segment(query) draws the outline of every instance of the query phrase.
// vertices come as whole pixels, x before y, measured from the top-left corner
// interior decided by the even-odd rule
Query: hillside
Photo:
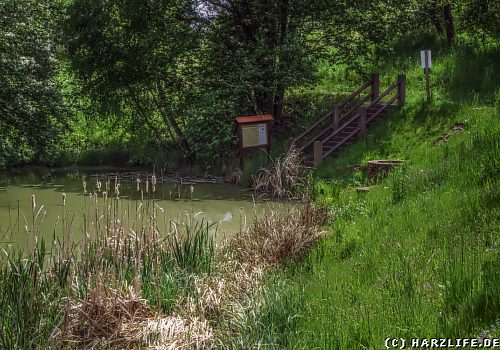
[[[408,98],[406,106],[393,114],[355,143],[321,165],[316,171],[316,202],[327,204],[333,217],[328,236],[309,256],[305,264],[287,269],[285,280],[290,286],[280,298],[283,309],[297,312],[298,318],[290,317],[280,341],[286,348],[358,349],[381,349],[386,338],[447,337],[457,338],[499,335],[498,322],[500,315],[500,259],[498,230],[500,221],[500,132],[498,90],[498,67],[491,58],[451,52],[437,59],[431,78],[433,82],[433,102],[425,103],[421,68],[413,60],[400,67],[408,74]],[[363,172],[348,168],[374,159],[404,159],[404,166],[392,171],[388,178],[369,181]],[[369,193],[355,191],[358,186],[370,186]]]

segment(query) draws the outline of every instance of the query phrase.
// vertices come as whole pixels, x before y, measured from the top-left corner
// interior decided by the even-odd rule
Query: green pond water
[[[33,245],[35,231],[49,243],[55,237],[62,237],[62,216],[66,218],[66,225],[70,224],[74,242],[80,241],[84,232],[83,217],[85,213],[93,212],[92,206],[95,202],[95,197],[91,199],[88,193],[97,192],[97,201],[104,203],[102,192],[106,186],[106,178],[109,178],[109,197],[119,206],[124,218],[134,217],[143,196],[145,202],[151,204],[153,196],[158,218],[158,228],[167,227],[168,222],[184,223],[188,220],[212,223],[218,239],[239,231],[241,225],[251,220],[255,211],[260,212],[268,210],[281,210],[290,204],[276,203],[265,201],[255,201],[251,192],[235,185],[214,183],[203,183],[183,181],[182,186],[178,180],[163,179],[158,175],[154,194],[150,182],[146,194],[146,181],[147,173],[110,171],[103,169],[86,169],[82,170],[62,171],[22,171],[16,174],[0,174],[0,248],[10,245],[16,245],[24,249]],[[114,184],[117,177],[119,184],[119,200],[115,198]],[[140,187],[143,192],[137,190],[136,177],[141,178]],[[101,183],[101,191],[96,190],[97,178]],[[84,195],[83,184],[85,179],[88,194]],[[32,195],[34,195],[36,207],[32,211]],[[63,208],[63,192],[66,197],[66,204]],[[32,217],[36,217],[34,226]]]

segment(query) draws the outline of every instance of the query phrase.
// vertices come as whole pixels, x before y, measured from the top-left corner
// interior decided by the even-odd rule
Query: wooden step
[[[352,144],[358,138],[359,132],[360,119],[358,118],[346,124],[346,122],[355,116],[358,111],[350,111],[349,115],[344,113],[350,109],[345,107],[357,97],[361,98],[361,92],[371,83],[367,83],[338,106],[341,110],[341,124],[340,128],[335,130],[332,126],[331,122],[332,110],[298,137],[311,145],[307,148],[308,156],[304,161],[304,165],[312,167],[314,162],[312,156],[313,145],[315,141],[329,139],[323,143],[323,159],[332,154],[345,145]],[[399,102],[388,106],[386,102],[381,102],[366,108],[366,126],[374,124],[380,119],[385,117],[391,109],[399,105]],[[404,79],[399,82],[397,93],[398,93],[402,83],[404,89]],[[388,98],[394,99],[395,97],[386,93]],[[320,138],[316,137],[321,133],[323,136]],[[309,133],[308,139],[304,137]]]

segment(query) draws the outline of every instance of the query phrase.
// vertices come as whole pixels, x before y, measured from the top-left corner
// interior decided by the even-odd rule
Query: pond
[[[85,226],[85,218],[90,221],[89,216],[99,216],[98,221],[103,221],[104,204],[107,197],[107,203],[121,212],[123,221],[133,221],[140,209],[147,205],[155,210],[158,227],[167,229],[170,223],[201,222],[213,224],[212,229],[217,231],[217,240],[239,231],[240,227],[251,220],[255,212],[261,212],[267,210],[282,210],[287,204],[264,201],[255,201],[252,192],[231,184],[221,183],[203,183],[198,179],[181,179],[155,175],[156,184],[153,192],[151,173],[141,171],[127,172],[110,169],[86,168],[69,170],[27,170],[20,172],[0,175],[0,248],[10,245],[16,245],[22,248],[33,246],[35,235],[49,242],[61,237],[65,231],[71,231],[72,241],[77,242],[82,240],[84,230],[88,232],[90,228]],[[33,195],[35,202],[34,210],[32,204]],[[119,184],[117,194],[115,183]]]

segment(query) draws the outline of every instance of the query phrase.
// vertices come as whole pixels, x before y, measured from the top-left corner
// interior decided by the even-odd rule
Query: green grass
[[[389,69],[383,79],[389,81],[399,72],[405,71],[408,84],[407,103],[401,110],[396,111],[352,145],[326,161],[316,171],[316,201],[328,204],[334,217],[329,236],[310,255],[308,262],[287,270],[288,285],[283,290],[283,298],[289,300],[290,315],[294,315],[298,305],[302,305],[297,322],[283,333],[279,343],[288,348],[311,349],[382,349],[386,337],[406,338],[427,337],[476,337],[500,319],[500,205],[500,128],[498,67],[492,59],[496,54],[474,54],[457,49],[436,57],[432,74],[433,102],[426,103],[423,77],[415,59],[409,59],[400,66]],[[361,172],[348,171],[349,166],[366,163],[370,159],[405,159],[405,165],[391,172],[388,178],[370,182]],[[370,193],[357,193],[354,188],[361,185],[372,185]],[[465,123],[463,131],[450,131],[456,123]],[[444,134],[450,134],[446,142],[437,142]],[[279,320],[268,320],[271,329]]]

